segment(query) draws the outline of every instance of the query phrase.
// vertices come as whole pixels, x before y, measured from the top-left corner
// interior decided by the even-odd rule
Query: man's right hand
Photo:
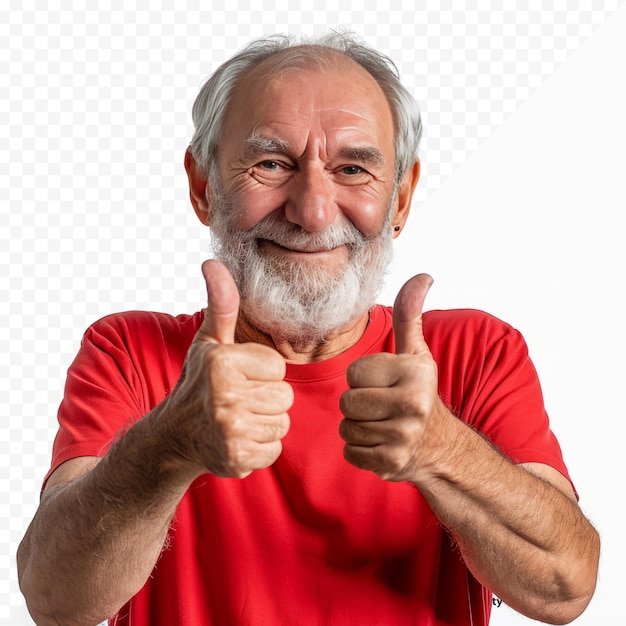
[[[287,413],[293,402],[293,389],[284,379],[286,368],[283,357],[270,347],[254,343],[236,344],[234,339],[239,309],[239,295],[235,282],[226,268],[219,261],[209,260],[202,267],[207,289],[208,303],[204,320],[188,351],[181,378],[167,401],[167,413],[171,421],[173,437],[171,442],[177,455],[190,462],[196,473],[209,472],[217,476],[243,478],[255,470],[267,467],[274,463],[282,451],[281,440],[289,430],[289,417]]]

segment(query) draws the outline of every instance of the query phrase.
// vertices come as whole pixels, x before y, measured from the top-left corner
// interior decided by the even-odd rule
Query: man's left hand
[[[358,468],[372,471],[385,480],[417,482],[421,472],[431,467],[443,450],[439,425],[445,414],[450,415],[438,396],[438,379],[437,366],[425,341],[422,328],[422,310],[426,295],[433,281],[428,274],[420,274],[409,280],[401,289],[394,304],[393,320],[396,342],[396,354],[382,353],[369,355],[352,363],[347,372],[347,381],[350,387],[341,397],[340,408],[345,417],[340,424],[340,434],[346,443],[344,453],[346,460]]]

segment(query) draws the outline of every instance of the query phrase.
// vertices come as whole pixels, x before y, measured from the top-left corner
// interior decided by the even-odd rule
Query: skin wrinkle
[[[246,148],[243,154],[243,162],[247,162],[261,157],[267,154],[288,154],[292,151],[289,142],[273,137],[266,137],[260,134],[255,133],[246,140]],[[379,168],[383,168],[385,164],[384,155],[376,148],[372,146],[347,146],[337,150],[337,157],[351,161],[357,161],[364,165],[369,165]],[[319,158],[323,158],[322,153]],[[300,159],[304,156],[300,154]]]
[[[256,159],[266,153],[285,153],[289,152],[289,143],[276,138],[269,137],[265,137],[255,132],[246,141],[246,147],[243,154],[244,161],[247,161]]]
[[[295,70],[260,83],[261,70],[248,73],[238,86],[236,103],[225,118],[218,173],[209,180],[207,202],[211,218],[212,240],[216,258],[223,260],[235,277],[241,293],[241,313],[254,327],[271,336],[263,343],[284,345],[285,355],[293,355],[294,346],[325,344],[348,324],[355,329],[343,349],[358,339],[367,319],[366,315],[382,285],[382,278],[390,259],[393,233],[390,224],[398,209],[400,188],[395,183],[395,150],[393,117],[384,93],[370,75],[357,65],[348,66],[356,74],[347,89],[343,67],[321,74],[319,69]],[[315,239],[339,225],[349,227],[355,233],[346,239]],[[345,106],[346,91],[356,98],[355,105]],[[327,249],[315,257],[304,256],[304,251]],[[365,265],[353,265],[363,253],[369,258]],[[356,271],[355,278],[340,278],[347,271]],[[276,167],[263,168],[264,161],[277,163]],[[253,269],[261,263],[266,270]]]

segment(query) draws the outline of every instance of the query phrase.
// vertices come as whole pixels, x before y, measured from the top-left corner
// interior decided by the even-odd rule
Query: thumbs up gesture
[[[396,354],[382,353],[369,355],[352,363],[347,372],[347,381],[350,387],[341,397],[340,408],[345,417],[340,424],[340,435],[345,440],[344,456],[350,463],[359,468],[372,471],[385,480],[416,482],[422,467],[435,457],[439,451],[435,442],[439,419],[446,410],[439,398],[437,366],[424,339],[422,328],[422,311],[425,298],[433,279],[424,273],[409,280],[401,289],[394,304],[393,321],[396,343]]]
[[[290,428],[287,412],[293,403],[293,389],[284,379],[286,367],[283,357],[271,347],[253,343],[235,344],[235,333],[239,309],[239,293],[232,277],[226,268],[219,261],[209,260],[201,266],[207,287],[208,303],[204,320],[189,348],[181,377],[168,402],[168,413],[174,420],[174,444],[178,454],[191,464],[197,474],[209,472],[219,476],[243,478],[255,470],[270,466],[282,452],[281,440]]]

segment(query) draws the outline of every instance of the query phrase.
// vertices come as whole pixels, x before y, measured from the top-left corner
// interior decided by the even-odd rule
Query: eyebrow
[[[253,136],[246,139],[245,158],[255,158],[261,155],[271,153],[289,153],[290,147],[288,142],[281,139],[258,136]],[[339,158],[362,163],[378,167],[384,166],[385,160],[381,151],[374,147],[370,146],[357,147],[345,146],[340,149],[337,155]]]
[[[269,153],[287,153],[289,150],[289,146],[288,142],[274,138],[269,138],[258,136],[253,136],[246,139],[245,156],[247,158],[252,158]]]
[[[385,161],[383,154],[378,149],[373,147],[366,146],[364,147],[345,147],[340,149],[338,155],[341,158],[355,161],[374,166],[381,167],[384,165]]]

